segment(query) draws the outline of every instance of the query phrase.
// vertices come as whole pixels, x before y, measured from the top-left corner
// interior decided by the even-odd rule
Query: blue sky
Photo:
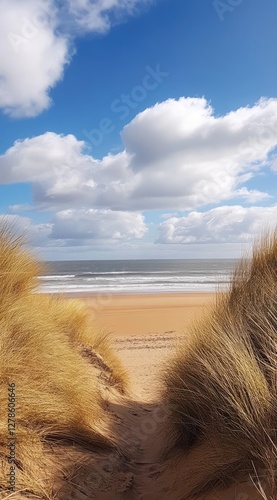
[[[276,186],[277,163],[275,150],[277,145],[277,36],[275,26],[277,6],[273,0],[185,0],[108,0],[1,0],[0,42],[3,49],[0,58],[0,206],[1,214],[28,231],[31,245],[46,259],[237,257],[261,230],[275,225],[277,213]]]

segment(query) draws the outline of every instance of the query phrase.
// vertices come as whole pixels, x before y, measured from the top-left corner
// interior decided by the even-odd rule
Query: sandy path
[[[136,335],[129,338],[125,336],[117,337],[114,342],[115,349],[123,364],[126,368],[129,374],[133,397],[147,402],[156,400],[160,387],[159,372],[161,371],[164,361],[175,348],[179,337],[170,333],[164,334],[141,335],[141,336]]]
[[[122,440],[121,448],[127,460],[124,473],[116,474],[114,480],[118,491],[122,481],[122,493],[113,496],[109,485],[108,496],[96,496],[101,500],[160,500],[182,500],[185,496],[186,485],[190,483],[195,465],[201,458],[196,459],[193,455],[191,463],[185,456],[179,460],[161,460],[167,435],[165,426],[169,415],[167,410],[160,402],[159,394],[162,387],[160,374],[166,361],[173,352],[181,338],[188,333],[188,327],[192,320],[207,309],[214,299],[214,294],[175,294],[177,295],[129,296],[114,296],[104,303],[97,297],[84,298],[91,310],[97,328],[111,332],[111,339],[118,355],[129,374],[131,390],[129,400],[110,400],[109,411],[114,415],[116,423],[114,431]],[[252,484],[232,487],[229,491],[216,493],[194,500],[248,500],[262,500]]]
[[[120,295],[86,297],[82,298],[90,308],[96,329],[111,333],[111,339],[117,353],[128,372],[134,397],[148,402],[157,399],[160,386],[159,374],[164,362],[174,350],[178,343],[185,333],[190,323],[210,305],[214,299],[215,295],[210,293],[187,293],[183,294]]]

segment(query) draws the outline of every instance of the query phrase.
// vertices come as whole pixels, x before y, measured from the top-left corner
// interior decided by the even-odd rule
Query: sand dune
[[[83,297],[79,299],[87,306],[95,325],[104,332],[109,330],[109,325],[113,325],[113,332],[110,337],[111,344],[129,375],[129,392],[125,396],[109,383],[109,375],[97,358],[86,356],[94,380],[95,376],[104,402],[105,419],[98,423],[99,432],[115,443],[110,450],[98,449],[91,444],[88,448],[85,442],[74,445],[60,441],[51,443],[52,452],[55,459],[51,461],[51,474],[42,469],[44,461],[42,453],[39,462],[35,464],[35,475],[40,476],[41,481],[48,477],[53,484],[51,489],[56,500],[83,500],[87,499],[112,500],[181,500],[182,496],[175,485],[182,473],[185,480],[189,470],[187,460],[161,460],[164,447],[164,430],[169,414],[159,397],[162,386],[160,372],[168,356],[172,354],[179,342],[185,338],[188,325],[193,318],[209,308],[215,299],[213,294],[180,294],[167,296],[160,295],[142,296],[114,296],[106,305],[96,306],[98,297]],[[257,500],[262,498],[251,485],[242,485],[227,492],[215,493],[206,500]],[[10,498],[8,493],[0,493],[0,498],[32,499],[39,498],[30,492],[14,493]],[[59,462],[61,470],[66,471],[67,479],[63,479],[57,468]],[[46,460],[45,466],[48,470],[50,464]],[[155,328],[149,330],[149,323]]]
[[[131,488],[123,494],[122,498],[146,500],[181,500],[185,497],[186,485],[194,469],[196,457],[175,457],[163,460],[165,430],[169,414],[160,397],[163,386],[161,371],[168,358],[175,350],[179,343],[186,338],[188,325],[211,307],[215,300],[215,294],[173,294],[171,295],[150,295],[112,296],[105,306],[97,307],[97,297],[83,297],[84,303],[89,304],[92,315],[98,327],[106,330],[113,324],[111,340],[117,353],[128,372],[131,383],[130,401],[124,411],[124,417],[120,417],[123,433],[127,441],[126,445],[131,454],[134,471]],[[262,496],[253,484],[249,482],[234,486],[226,490],[199,497],[194,500],[261,500]],[[180,476],[182,477],[183,491],[180,492]],[[199,461],[205,463],[205,457],[197,456]],[[117,406],[116,413],[121,412]],[[168,330],[170,324],[172,329]]]
[[[275,482],[276,470],[276,243],[271,239],[254,258],[252,267],[242,264],[230,293],[221,295],[201,294],[80,296],[79,300],[57,296],[33,294],[40,266],[22,247],[22,243],[5,228],[0,233],[0,409],[0,498],[54,500],[265,500],[276,500]],[[257,472],[259,485],[246,479]],[[264,492],[266,481],[271,490]],[[196,319],[196,327],[189,326]]]

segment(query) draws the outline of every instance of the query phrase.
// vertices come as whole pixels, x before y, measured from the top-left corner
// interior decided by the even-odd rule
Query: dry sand
[[[122,463],[110,457],[108,467],[99,476],[102,482],[94,498],[106,500],[181,500],[185,498],[186,485],[190,483],[194,473],[195,457],[182,457],[178,460],[162,460],[165,438],[169,438],[162,431],[169,414],[160,402],[159,393],[161,386],[159,375],[165,361],[172,353],[181,338],[188,334],[188,324],[210,307],[215,298],[215,294],[185,294],[135,295],[83,296],[82,300],[89,306],[96,327],[111,333],[111,339],[117,353],[127,370],[130,380],[130,396],[126,399],[111,398],[107,403],[107,411],[113,415],[115,424],[113,431],[121,440],[120,449],[124,458]],[[261,496],[252,485],[243,484],[232,488],[225,492],[215,492],[198,500],[253,500],[261,500]],[[202,457],[198,457],[197,462],[201,461]]]
[[[159,385],[158,376],[162,363],[174,349],[179,341],[185,334],[189,324],[213,302],[215,295],[210,293],[197,293],[187,294],[160,294],[138,295],[116,295],[88,297],[82,298],[90,308],[96,328],[111,333],[111,339],[118,355],[127,369],[131,380],[132,391],[137,398],[141,398],[146,401],[157,397],[157,390]]]

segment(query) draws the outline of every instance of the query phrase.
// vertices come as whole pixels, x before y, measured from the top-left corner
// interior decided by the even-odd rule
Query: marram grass
[[[67,300],[33,293],[37,283],[37,277],[41,272],[41,266],[24,248],[22,238],[15,237],[12,230],[3,225],[0,230],[0,423],[0,497],[23,498],[60,498],[56,493],[64,484],[70,483],[74,491],[74,482],[68,469],[82,468],[82,461],[88,462],[90,458],[89,450],[101,449],[106,452],[115,446],[102,432],[100,424],[105,418],[99,380],[92,370],[88,359],[82,351],[87,348],[96,361],[100,359],[105,369],[113,378],[114,386],[119,388],[122,393],[126,387],[126,375],[119,361],[108,344],[107,340],[93,329],[86,308],[76,300]],[[15,383],[16,459],[16,494],[8,490],[8,475],[10,468],[8,442],[8,386]],[[87,497],[90,498],[90,491],[94,484],[87,488]]]
[[[228,292],[217,295],[216,303],[206,315],[193,325],[186,335],[177,352],[169,361],[164,371],[165,392],[164,399],[170,409],[170,419],[167,432],[172,434],[171,449],[191,457],[197,452],[209,448],[206,458],[192,466],[190,472],[191,489],[184,498],[196,498],[219,487],[225,488],[250,478],[262,490],[261,484],[267,483],[268,498],[276,499],[277,455],[276,451],[277,401],[277,232],[262,239],[255,247],[251,258],[241,260],[235,272]]]

